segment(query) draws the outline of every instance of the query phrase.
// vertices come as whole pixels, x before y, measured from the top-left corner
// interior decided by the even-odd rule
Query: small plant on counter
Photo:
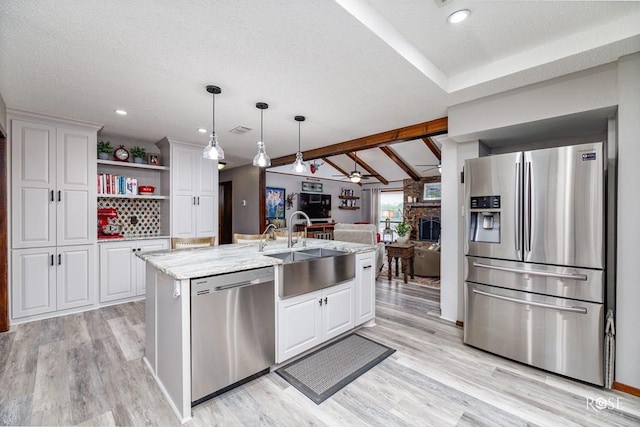
[[[135,164],[136,163],[143,163],[143,162],[146,157],[146,151],[143,147],[135,146],[131,148],[131,155],[133,156]]]

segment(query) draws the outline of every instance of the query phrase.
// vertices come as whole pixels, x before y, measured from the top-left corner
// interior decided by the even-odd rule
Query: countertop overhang
[[[135,254],[156,268],[169,276],[179,280],[204,277],[282,264],[282,260],[264,255],[292,250],[299,250],[315,248],[325,248],[354,253],[365,252],[375,250],[376,246],[372,245],[331,240],[311,239],[306,239],[306,247],[299,245],[288,250],[286,240],[269,241],[263,252],[259,252],[257,243],[245,243],[221,245],[212,247],[189,249],[166,250],[140,253]]]

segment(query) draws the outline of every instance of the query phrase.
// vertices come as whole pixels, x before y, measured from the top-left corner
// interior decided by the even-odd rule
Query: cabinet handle
[[[53,266],[54,264],[54,256],[52,253],[50,256],[51,258],[50,262],[51,264],[49,265]]]
[[[193,200],[193,205],[196,205],[196,198],[194,195]]]
[[[197,198],[197,204],[199,207],[200,204],[199,195]]]
[[[54,190],[49,191],[51,192],[51,197],[50,201],[53,202],[54,202]]]
[[[321,307],[323,303],[322,298],[319,300],[319,304]]]
[[[61,265],[62,261],[61,263],[62,257],[61,259],[61,254],[58,254],[58,265]]]
[[[62,201],[61,200],[61,192],[59,189],[58,194],[58,202]]]
[[[132,248],[132,252],[136,252],[136,248]]]
[[[328,299],[329,298],[325,297],[324,300],[325,305],[329,304],[328,303]]]
[[[372,265],[367,265],[369,266],[364,266],[363,269],[368,269],[372,267]]]

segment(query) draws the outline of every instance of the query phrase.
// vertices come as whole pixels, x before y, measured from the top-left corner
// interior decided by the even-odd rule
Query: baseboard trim
[[[461,327],[465,326],[464,325],[464,322],[460,321],[457,321],[455,322],[456,326]]]
[[[616,390],[624,392],[635,396],[640,397],[640,388],[637,388],[617,382],[613,382],[612,388]]]

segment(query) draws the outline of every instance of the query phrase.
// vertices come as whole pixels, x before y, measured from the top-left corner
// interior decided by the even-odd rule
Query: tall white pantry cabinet
[[[161,158],[170,160],[170,171],[168,181],[162,184],[171,190],[170,202],[171,212],[170,231],[171,237],[181,238],[202,237],[215,237],[217,233],[218,183],[217,162],[202,158],[203,144],[198,145],[169,138],[165,138],[155,143],[161,149]]]
[[[100,125],[29,113],[17,110],[8,110],[11,166],[11,318],[15,319],[92,305],[96,302],[97,269],[96,248],[96,138]]]

